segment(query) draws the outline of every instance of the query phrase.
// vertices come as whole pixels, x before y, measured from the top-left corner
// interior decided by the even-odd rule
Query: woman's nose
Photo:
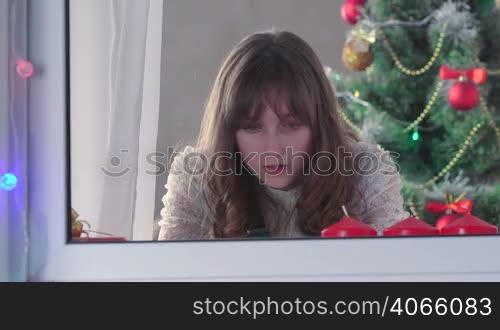
[[[276,153],[280,155],[283,155],[285,147],[284,148],[283,138],[278,130],[274,132],[271,132],[265,135],[264,150],[266,152],[272,153]]]

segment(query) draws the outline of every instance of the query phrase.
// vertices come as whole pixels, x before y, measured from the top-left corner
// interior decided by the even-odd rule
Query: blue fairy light
[[[414,141],[418,141],[420,139],[420,135],[418,131],[416,130],[415,130],[412,135],[412,140]]]
[[[7,173],[0,177],[0,189],[6,191],[10,191],[16,188],[18,179],[17,178],[14,174],[8,173]]]

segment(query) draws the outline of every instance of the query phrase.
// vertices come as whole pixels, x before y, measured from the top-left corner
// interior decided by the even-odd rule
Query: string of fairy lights
[[[15,70],[19,77],[26,80],[31,78],[35,72],[33,64],[30,61],[22,59],[17,59],[14,64],[15,66]],[[17,186],[19,180],[15,173],[8,172],[0,175],[0,191],[8,192],[14,190]]]

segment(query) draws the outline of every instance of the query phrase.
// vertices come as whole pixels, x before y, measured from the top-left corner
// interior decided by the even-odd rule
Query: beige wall
[[[232,47],[248,34],[274,27],[291,31],[301,36],[318,54],[322,62],[337,71],[346,71],[342,64],[341,55],[346,33],[350,28],[339,15],[342,0],[165,0],[164,7],[163,51],[160,114],[158,141],[158,150],[165,152],[167,148],[183,140],[195,137],[199,128],[203,105],[222,60]],[[157,208],[155,213],[158,217],[161,206],[161,197],[165,192],[166,175],[158,177],[156,191]]]

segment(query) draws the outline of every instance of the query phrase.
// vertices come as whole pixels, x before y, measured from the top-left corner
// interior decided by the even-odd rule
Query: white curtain
[[[79,213],[81,218],[90,222],[93,230],[136,240],[151,240],[153,231],[155,194],[155,177],[146,173],[146,155],[155,151],[158,127],[162,33],[163,0],[71,0],[70,4],[71,44],[71,159],[72,207]]]
[[[28,81],[20,77],[16,72],[16,66],[17,60],[27,60],[27,0],[0,0],[0,177],[6,173],[10,173],[18,176],[18,183],[16,189],[9,191],[0,191],[0,281],[25,281],[27,277],[27,253],[28,249],[26,184],[27,180],[26,172],[27,164],[27,99]]]

